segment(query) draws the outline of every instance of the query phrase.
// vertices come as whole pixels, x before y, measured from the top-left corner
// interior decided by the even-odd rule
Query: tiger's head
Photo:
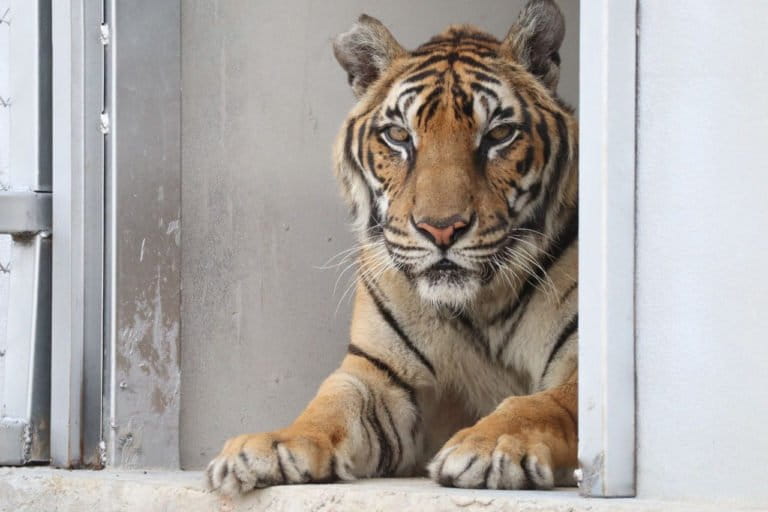
[[[365,15],[347,32],[335,38],[334,54],[346,72],[358,101],[340,131],[334,154],[337,174],[359,232],[361,245],[410,278],[423,299],[439,304],[463,308],[485,285],[522,274],[558,234],[564,210],[575,209],[577,191],[575,166],[576,126],[571,110],[556,95],[560,61],[558,51],[564,36],[564,18],[553,0],[531,0],[527,4],[505,38],[501,41],[471,26],[453,26],[411,52],[404,49],[379,20]]]

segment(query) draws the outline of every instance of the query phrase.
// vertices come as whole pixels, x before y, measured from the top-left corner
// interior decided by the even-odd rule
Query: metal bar
[[[52,463],[59,467],[100,466],[102,462],[101,448],[103,296],[103,221],[104,137],[98,126],[103,104],[104,49],[99,38],[103,15],[103,0],[58,0],[53,3],[53,148],[55,192],[53,200],[53,217],[56,231],[53,240],[56,257],[53,263],[53,300],[51,449]]]
[[[0,431],[0,464],[16,465],[48,460],[49,451],[50,373],[50,335],[51,331],[50,310],[50,289],[51,241],[49,233],[42,233],[30,238],[14,238],[12,246],[12,257],[13,269],[10,282],[10,298],[7,331],[7,348],[5,354],[4,396],[2,402],[2,417]]]
[[[52,230],[52,207],[51,194],[47,193],[23,192],[0,192],[0,234],[29,234]]]
[[[47,0],[12,0],[9,11],[11,88],[11,117],[10,144],[11,180],[14,190],[51,191],[51,18],[51,2]]]
[[[153,0],[125,2],[110,0],[107,5],[109,30],[107,107],[110,123],[108,138],[107,195],[106,340],[105,411],[110,423],[105,436],[107,464],[116,467],[154,467],[175,468],[179,467],[179,430],[180,378],[179,353],[180,297],[180,1],[157,2]]]
[[[582,495],[598,497],[634,496],[635,492],[635,370],[634,347],[635,205],[636,0],[595,0],[581,3],[580,135],[580,281],[587,284],[579,288],[579,436],[580,486]]]

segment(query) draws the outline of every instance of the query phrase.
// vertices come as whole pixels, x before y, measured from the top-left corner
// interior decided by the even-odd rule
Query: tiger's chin
[[[416,277],[417,290],[422,299],[438,307],[447,307],[453,309],[461,309],[471,302],[477,295],[481,287],[481,281],[478,276],[463,270],[429,270]]]

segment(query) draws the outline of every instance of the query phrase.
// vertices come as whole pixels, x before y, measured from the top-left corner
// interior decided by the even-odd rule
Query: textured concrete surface
[[[414,47],[452,23],[472,22],[502,38],[515,19],[523,0],[420,0],[341,0],[323,3],[316,0],[191,0],[182,2],[182,308],[181,459],[183,469],[201,468],[217,453],[226,438],[247,431],[272,430],[290,422],[313,395],[320,382],[339,364],[348,342],[349,294],[342,300],[353,275],[351,268],[334,285],[345,266],[320,269],[330,258],[353,245],[344,209],[331,168],[331,143],[354,101],[345,74],[332,55],[331,38],[349,27],[363,11],[381,19],[405,46]],[[578,100],[578,0],[561,1],[568,25],[562,58],[563,66],[560,90],[569,103]]]
[[[575,489],[547,491],[485,491],[442,488],[427,480],[419,479],[370,480],[344,484],[284,486],[254,492],[242,499],[221,498],[203,489],[201,472],[157,472],[69,471],[38,468],[6,469],[0,469],[0,512],[39,512],[82,511],[117,512],[128,511],[155,512],[255,512],[260,511],[315,512],[441,511],[460,510],[466,512],[585,512],[632,511],[645,512],[713,512],[717,510],[744,510],[725,505],[660,502],[628,499],[610,500],[585,499],[578,496]]]

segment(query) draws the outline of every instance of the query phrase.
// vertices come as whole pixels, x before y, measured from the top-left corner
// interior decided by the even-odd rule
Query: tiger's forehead
[[[417,50],[417,54],[392,83],[381,109],[382,121],[402,124],[414,130],[428,129],[431,122],[442,114],[452,114],[453,120],[468,127],[483,127],[501,114],[510,117],[511,110],[516,103],[516,98],[510,87],[498,72],[496,54],[483,56],[478,53],[482,44],[471,44],[471,51],[458,51],[465,43],[449,43],[441,40],[427,52],[423,50]]]
[[[469,126],[482,126],[507,105],[514,103],[514,97],[509,87],[497,71],[501,44],[496,38],[471,26],[462,25],[450,27],[413,51],[407,56],[398,77],[392,81],[381,105],[381,121],[403,124],[414,130],[426,129],[432,120],[448,110],[453,111],[453,120]]]

